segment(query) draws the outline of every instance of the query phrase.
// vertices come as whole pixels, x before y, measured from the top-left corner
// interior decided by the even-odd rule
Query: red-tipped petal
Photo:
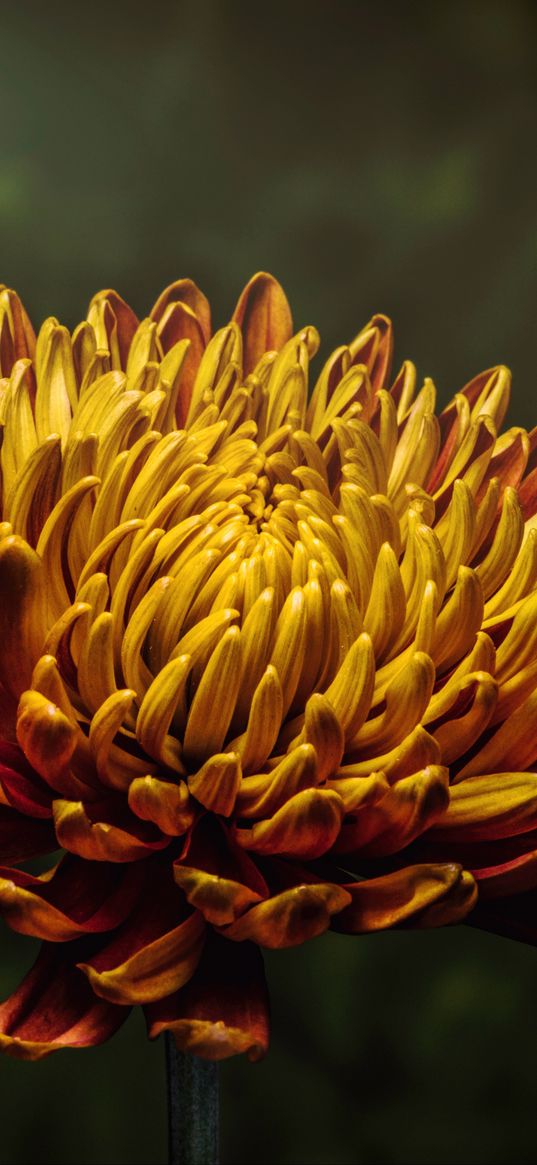
[[[177,404],[177,423],[179,428],[183,425],[187,417],[196,375],[206,346],[206,341],[200,321],[194,312],[184,303],[176,303],[168,308],[159,327],[159,338],[165,352],[169,352],[180,340],[189,340],[189,346],[181,372],[180,386]]]
[[[375,314],[370,321],[352,341],[349,345],[353,364],[363,364],[367,367],[372,385],[375,390],[387,387],[387,383],[391,370],[393,354],[393,328],[389,318],[381,314]]]
[[[207,298],[192,280],[188,278],[184,278],[171,283],[159,296],[150,313],[150,318],[160,323],[165,315],[168,308],[178,304],[185,306],[196,317],[199,322],[204,343],[208,343],[212,332],[210,303]]]
[[[149,1036],[154,1039],[164,1031],[171,1031],[180,1050],[211,1060],[221,1060],[239,1053],[246,1053],[251,1061],[259,1060],[267,1050],[269,1039],[269,1003],[262,958],[258,949],[251,943],[231,944],[213,934],[208,941],[198,969],[185,988],[145,1008]]]
[[[68,853],[55,869],[36,877],[17,868],[0,867],[0,913],[14,930],[53,942],[73,940],[84,935],[112,930],[121,924],[130,912],[139,894],[143,871],[138,863],[128,866],[98,862],[89,868],[86,862]]]
[[[180,891],[173,883],[170,869],[156,865],[150,873],[145,892],[128,918],[109,941],[98,953],[79,965],[87,976],[95,993],[111,1002],[123,1004],[147,1003],[165,997],[184,985],[190,978],[198,964],[205,937],[205,923],[199,912],[190,912]]]
[[[90,302],[88,313],[88,318],[92,320],[95,312],[101,310],[107,326],[111,351],[117,343],[122,368],[126,367],[131,343],[139,324],[138,318],[123,298],[114,289],[105,289],[95,295]],[[98,336],[98,343],[102,343],[102,337]],[[112,340],[112,331],[114,335]]]
[[[271,350],[279,350],[291,338],[293,325],[290,308],[282,287],[274,277],[261,271],[251,279],[242,292],[232,317],[241,327],[244,341],[244,370],[246,374],[252,371],[265,352]]]
[[[7,804],[21,813],[34,818],[50,819],[52,815],[52,794],[31,766],[18,745],[0,741],[0,786]]]
[[[56,1050],[67,1047],[88,1047],[97,1045],[109,1039],[126,1019],[130,1009],[115,1006],[96,997],[83,974],[69,962],[69,952],[64,948],[44,946],[36,962],[19,987],[0,1007],[0,1050],[20,1059],[38,1060]]]
[[[494,865],[471,868],[474,877],[478,885],[480,901],[500,897],[506,897],[537,888],[537,850],[535,849],[503,862]]]

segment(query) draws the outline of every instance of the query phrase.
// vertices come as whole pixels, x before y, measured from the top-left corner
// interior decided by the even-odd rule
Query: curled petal
[[[240,817],[251,818],[265,818],[271,816],[301,790],[317,785],[319,781],[315,750],[311,744],[303,744],[294,748],[269,772],[244,778],[241,783],[237,799],[237,813]]]
[[[337,770],[343,756],[345,743],[342,727],[327,697],[318,692],[311,696],[306,705],[304,723],[304,728],[300,739],[309,744],[315,749],[317,767],[317,779],[320,783],[333,775]]]
[[[284,890],[263,902],[253,906],[232,924],[224,929],[225,936],[238,942],[250,940],[268,948],[277,949],[298,945],[325,932],[329,926],[333,915],[338,913],[350,904],[351,896],[344,887],[328,882],[307,882]]]
[[[448,779],[448,769],[438,765],[430,765],[420,772],[397,781],[377,803],[356,813],[354,821],[345,822],[334,848],[336,852],[346,853],[355,852],[368,857],[378,857],[394,853],[410,843],[444,813],[449,802]]]
[[[365,364],[368,369],[373,389],[378,390],[387,386],[391,370],[393,351],[393,331],[391,321],[385,316],[381,314],[375,314],[370,321],[354,339],[349,346],[353,364]]]
[[[476,376],[462,389],[462,393],[470,404],[472,420],[481,415],[488,415],[493,419],[498,430],[504,419],[509,404],[511,383],[511,375],[509,369],[501,365],[484,371]]]
[[[129,806],[139,819],[152,822],[165,834],[172,836],[180,836],[190,828],[194,819],[194,811],[186,782],[180,780],[177,782],[165,781],[150,775],[135,779],[129,786],[128,795]]]
[[[349,750],[360,758],[373,753],[378,756],[390,750],[409,735],[419,722],[429,702],[435,678],[435,671],[433,663],[429,656],[423,652],[415,652],[407,664],[396,676],[387,689],[385,698],[386,708],[382,714],[367,721],[349,743]]]
[[[267,1050],[269,1037],[269,1004],[261,954],[253,943],[232,944],[213,934],[208,941],[198,968],[188,984],[173,995],[147,1006],[145,1010],[150,1038],[155,1038],[164,1031],[171,1032],[179,1050],[211,1060],[221,1060],[238,1053],[246,1053],[251,1061],[259,1060]]]
[[[224,816],[228,816],[232,813],[241,781],[241,769],[240,758],[236,752],[216,754],[210,757],[196,773],[188,778],[188,787],[191,794],[203,805],[214,813]]]
[[[418,929],[426,929],[457,924],[465,919],[475,906],[478,899],[478,887],[471,871],[463,870],[458,881],[443,898],[426,907],[405,925]]]
[[[141,871],[138,865],[126,867],[102,863],[92,870],[89,878],[86,863],[75,857],[67,854],[57,867],[37,877],[15,868],[0,868],[0,910],[4,918],[14,930],[53,942],[63,942],[88,934],[111,930],[123,921],[131,909],[139,892]]]
[[[494,733],[458,773],[459,781],[484,773],[502,772],[506,768],[523,770],[530,767],[537,758],[537,742],[536,738],[537,718],[537,688],[531,694]],[[502,783],[498,777],[495,782],[496,788],[501,789]]]
[[[455,887],[459,885],[463,871],[460,865],[453,863],[411,865],[382,876],[353,883],[345,883],[345,888],[353,900],[337,917],[333,925],[334,929],[350,933],[362,933],[386,929],[412,919],[425,909],[449,897]]]
[[[21,696],[17,717],[17,739],[30,763],[49,785],[61,792],[66,791],[63,778],[76,747],[78,734],[75,726],[56,705],[37,692],[28,690]]]
[[[230,724],[240,683],[241,633],[237,627],[230,627],[224,634],[215,648],[204,671],[190,708],[184,736],[184,756],[191,763],[201,763],[216,753],[220,752]]]
[[[347,740],[354,738],[365,721],[370,708],[375,680],[375,664],[373,650],[370,637],[364,632],[356,640],[348,652],[339,670],[325,694],[332,706]]]
[[[480,736],[491,720],[496,707],[498,694],[498,684],[491,676],[484,672],[479,672],[467,677],[461,685],[458,701],[448,717],[439,725],[432,728],[432,732],[441,749],[442,763],[446,765],[451,764],[464,754]]]
[[[366,776],[362,775],[354,776],[352,772],[342,768],[335,779],[327,783],[327,787],[337,792],[343,802],[346,815],[351,815],[364,808],[373,806],[384,798],[389,790],[389,786],[384,772],[372,773]],[[350,765],[349,770],[353,770]],[[344,775],[347,771],[349,775]]]
[[[337,793],[332,790],[322,790],[314,788],[301,791],[284,804],[269,820],[257,822],[251,829],[237,829],[237,840],[245,849],[262,854],[279,854],[311,859],[320,856],[332,847],[340,830],[343,811],[343,802]]]
[[[109,348],[112,353],[116,344],[121,367],[126,367],[130,346],[138,327],[138,319],[130,307],[114,289],[105,289],[94,296],[90,303],[88,313],[88,321],[93,324],[97,334],[98,348]]]
[[[91,861],[128,862],[150,857],[154,852],[168,845],[169,837],[164,837],[150,826],[146,826],[132,814],[122,814],[117,823],[110,820],[110,804],[85,806],[83,802],[57,799],[53,804],[54,823],[58,843],[68,851]]]
[[[87,976],[96,994],[114,1003],[129,1004],[150,1002],[170,994],[186,983],[191,976],[199,960],[205,937],[205,923],[198,911],[186,913],[184,898],[172,881],[168,869],[160,871],[158,867],[150,873],[145,892],[128,918],[105,945],[93,956],[78,964]]]

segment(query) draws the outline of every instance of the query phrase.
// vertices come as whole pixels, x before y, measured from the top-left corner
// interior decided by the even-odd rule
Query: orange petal
[[[130,784],[128,792],[128,802],[131,809],[140,819],[152,822],[166,835],[179,836],[185,833],[194,821],[194,811],[186,783],[180,780],[177,782],[165,781],[150,775],[137,778]]]
[[[299,744],[283,757],[281,761],[269,772],[242,778],[237,799],[237,816],[247,818],[265,818],[272,816],[300,790],[312,787],[319,783],[315,748],[310,744]]]
[[[239,1053],[246,1053],[251,1061],[258,1060],[267,1051],[269,1036],[269,1004],[261,954],[252,943],[243,943],[239,946],[225,941],[213,934],[208,940],[198,968],[189,983],[180,991],[145,1008],[149,1036],[154,1039],[164,1031],[171,1032],[180,1051],[212,1060],[220,1060]]]
[[[226,937],[239,942],[250,939],[266,948],[277,949],[298,945],[325,932],[330,924],[333,915],[338,913],[350,904],[351,898],[346,888],[327,882],[309,882],[288,888],[250,909],[222,932]]]
[[[382,876],[353,883],[346,883],[345,888],[351,896],[352,902],[338,916],[333,925],[334,929],[350,933],[363,933],[390,928],[409,919],[427,907],[448,895],[453,887],[459,883],[463,867],[453,863],[411,865]]]
[[[451,787],[449,805],[428,836],[435,842],[451,839],[462,842],[490,840],[523,834],[537,827],[537,774],[530,772],[506,772],[468,777]]]
[[[295,795],[268,820],[258,822],[250,829],[238,829],[236,834],[239,844],[248,850],[262,854],[280,854],[312,859],[320,856],[332,847],[340,830],[343,811],[343,803],[339,795],[332,790],[321,790],[315,788],[304,790]]]
[[[475,906],[478,898],[478,887],[472,873],[467,870],[462,870],[460,878],[441,899],[428,905],[403,926],[418,929],[426,929],[457,924],[465,919]]]
[[[261,272],[253,276],[242,292],[232,318],[242,329],[244,341],[244,374],[250,373],[267,350],[279,350],[291,338],[293,325],[288,301],[280,284],[269,274]]]
[[[98,862],[92,867],[90,877],[86,863],[67,854],[56,868],[37,877],[18,869],[0,868],[0,912],[13,930],[54,942],[75,939],[85,934],[111,930],[121,924],[130,911],[139,892],[141,869],[137,864],[127,867]]]
[[[79,969],[86,974],[95,994],[111,1002],[126,1005],[149,1002],[164,997],[185,984],[192,975],[199,960],[204,938],[204,923],[200,913],[193,913],[187,920],[160,938],[149,944],[121,963],[106,969],[98,970],[89,963],[78,963]]]
[[[53,789],[65,792],[65,774],[76,747],[78,735],[77,728],[55,704],[36,691],[29,690],[22,694],[19,704],[17,716],[17,739],[31,765]]]
[[[381,800],[355,814],[355,819],[344,823],[334,848],[337,853],[358,853],[362,856],[373,857],[384,856],[398,851],[415,839],[434,821],[441,817],[449,801],[448,782],[448,770],[438,765],[430,765],[421,771],[396,782]]]
[[[82,802],[58,799],[53,802],[54,822],[58,844],[67,850],[91,861],[129,862],[148,857],[169,844],[169,837],[164,837],[152,827],[143,823],[133,815],[123,814],[119,824],[109,820],[109,806],[96,804],[86,805]]]
[[[491,720],[496,706],[498,694],[498,684],[487,672],[476,672],[463,679],[458,697],[448,716],[437,726],[431,727],[432,733],[440,747],[442,764],[449,765],[462,756],[474,744]]]
[[[210,304],[206,297],[192,280],[188,278],[183,278],[172,283],[161,293],[150,313],[150,318],[160,323],[169,307],[179,304],[186,306],[198,319],[205,344],[209,341],[212,332]]]
[[[241,767],[239,755],[235,753],[216,753],[206,760],[200,769],[188,778],[188,788],[193,797],[212,812],[226,817],[232,813],[241,780]]]

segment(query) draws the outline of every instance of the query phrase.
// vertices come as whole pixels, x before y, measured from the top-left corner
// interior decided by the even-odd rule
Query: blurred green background
[[[430,3],[275,0],[262,6],[240,1],[78,3],[0,3],[0,278],[19,290],[37,323],[50,313],[73,325],[96,288],[114,285],[143,316],[163,285],[183,274],[195,278],[211,298],[218,321],[228,318],[241,286],[255,269],[270,269],[285,283],[298,324],[317,323],[326,349],[349,338],[378,309],[394,316],[397,361],[409,356],[436,381],[443,401],[478,371],[500,361],[511,365],[516,379],[511,423],[535,424],[535,309],[537,285],[537,5],[519,0],[436,0]],[[536,951],[462,927],[431,934],[389,934],[353,940],[331,934],[302,949],[268,955],[267,964],[273,1004],[273,1048],[262,1065],[232,1061],[222,1068],[223,1165],[353,1165],[501,1165],[535,1163]],[[133,1165],[166,1161],[163,1046],[146,1042],[141,1016],[135,1015],[110,1044],[90,1052],[61,1054],[36,1066],[0,1060],[1,1163]],[[30,959],[31,942],[3,933],[2,994],[7,994]]]

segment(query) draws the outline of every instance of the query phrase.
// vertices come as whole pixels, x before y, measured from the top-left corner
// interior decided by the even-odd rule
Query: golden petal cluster
[[[393,378],[391,322],[379,314],[322,364],[316,328],[294,329],[285,293],[273,277],[260,272],[244,288],[229,325],[213,331],[209,302],[190,279],[168,287],[142,321],[114,290],[100,292],[73,333],[52,317],[35,333],[18,296],[8,288],[0,291],[0,637],[0,911],[13,929],[43,939],[41,955],[17,991],[0,1006],[0,1046],[30,1060],[60,1047],[94,1045],[111,1035],[135,1003],[144,1005],[151,1037],[170,1029],[180,1047],[215,1060],[239,1051],[260,1057],[268,1043],[267,997],[259,948],[298,944],[332,926],[351,933],[470,920],[530,940],[537,880],[537,431],[503,427],[510,391],[510,373],[501,366],[475,376],[438,415],[435,386],[407,361]],[[30,858],[53,854],[44,873],[33,873]]]

